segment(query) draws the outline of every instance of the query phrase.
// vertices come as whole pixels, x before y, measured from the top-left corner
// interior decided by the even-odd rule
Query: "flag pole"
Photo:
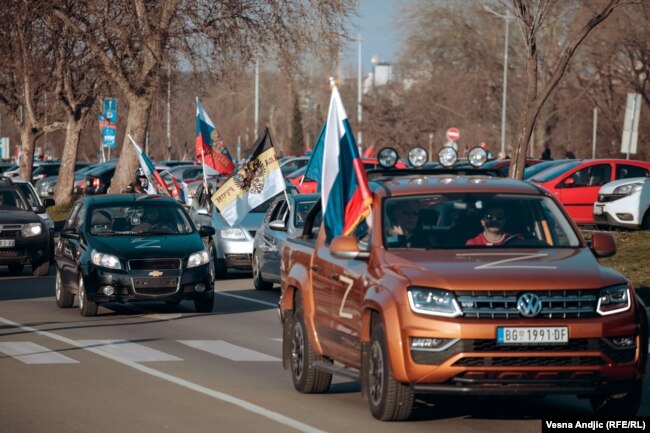
[[[204,152],[203,147],[201,147],[201,155],[203,178],[204,185],[204,189],[209,193],[208,185],[207,180],[205,169]]]

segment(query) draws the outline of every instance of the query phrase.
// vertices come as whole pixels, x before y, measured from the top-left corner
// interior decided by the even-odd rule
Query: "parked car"
[[[481,168],[485,169],[489,169],[498,171],[500,177],[508,177],[509,169],[511,163],[511,159],[494,159],[486,162]],[[543,162],[542,160],[534,159],[525,159],[525,167],[530,167]]]
[[[117,160],[111,160],[99,165],[85,174],[85,183],[83,186],[82,195],[89,195],[106,194],[110,186],[113,175],[114,175],[117,164]],[[75,182],[75,193],[77,186]]]
[[[572,162],[548,169],[528,180],[545,188],[554,194],[561,202],[576,223],[594,225],[593,206],[597,199],[600,187],[614,180],[650,176],[650,162],[619,159],[594,159],[580,161],[576,160]]]
[[[18,165],[13,162],[0,162],[0,173],[3,173],[7,171],[10,171],[19,169]]]
[[[18,274],[22,272],[25,265],[31,265],[33,276],[45,276],[49,271],[51,244],[51,233],[46,224],[39,215],[45,212],[44,206],[33,207],[18,185],[14,184],[11,180],[3,177],[0,181],[0,265],[8,266],[9,272],[13,274]]]
[[[34,183],[34,187],[40,197],[44,198],[53,196],[56,186],[58,179],[58,172],[57,174],[40,179]],[[94,168],[99,164],[89,164],[82,167],[76,169],[74,177],[74,183],[83,180],[85,184],[85,174],[92,170]],[[73,192],[75,188],[73,185]]]
[[[310,159],[310,156],[288,156],[279,159],[279,163],[282,174],[284,176],[298,169],[307,165]]]
[[[214,233],[213,227],[195,227],[184,208],[175,200],[163,197],[129,194],[99,196],[82,198],[75,203],[68,217],[55,250],[56,268],[55,298],[58,308],[70,308],[73,304],[75,294],[79,299],[79,308],[82,316],[95,316],[99,304],[113,302],[159,301],[175,304],[185,299],[192,299],[198,312],[211,312],[214,301],[214,269],[202,238]]]
[[[319,194],[297,194],[288,196],[282,195],[277,197],[269,207],[262,222],[258,228],[254,237],[252,262],[253,278],[254,287],[258,290],[267,290],[272,288],[274,283],[280,283],[280,253],[286,237],[294,237],[301,233],[307,215],[320,196]]]
[[[61,166],[61,161],[52,161],[54,162],[45,161],[38,166],[33,169],[32,174],[32,181],[35,182],[50,176],[58,176]],[[90,163],[81,161],[75,161],[75,170],[91,165]]]
[[[641,177],[637,178],[623,179],[604,184],[600,189],[597,200],[593,207],[594,221],[599,226],[650,230],[650,178]]]

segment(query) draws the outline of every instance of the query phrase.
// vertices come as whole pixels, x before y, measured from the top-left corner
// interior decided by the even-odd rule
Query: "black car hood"
[[[190,254],[204,249],[204,245],[198,233],[183,235],[147,236],[88,236],[89,250],[95,249],[100,252],[114,255],[121,259],[142,258],[188,258]]]
[[[32,211],[22,210],[7,206],[0,206],[0,224],[24,224],[41,221],[37,214]]]

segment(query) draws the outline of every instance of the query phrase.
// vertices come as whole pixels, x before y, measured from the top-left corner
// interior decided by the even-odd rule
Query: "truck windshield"
[[[416,249],[501,247],[506,248],[574,248],[580,245],[579,238],[570,223],[553,200],[548,197],[533,195],[483,194],[460,194],[456,193],[395,197],[386,199],[383,204],[382,220],[384,246],[388,249]]]

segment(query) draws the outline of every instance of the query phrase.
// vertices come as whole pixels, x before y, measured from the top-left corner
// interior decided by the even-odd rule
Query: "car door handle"
[[[311,270],[315,272],[319,272],[320,269],[318,265],[311,265]]]

